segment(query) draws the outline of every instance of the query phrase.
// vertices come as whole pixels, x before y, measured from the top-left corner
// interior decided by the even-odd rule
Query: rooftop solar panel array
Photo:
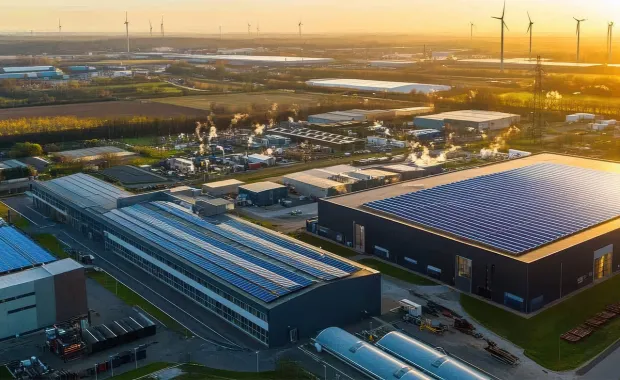
[[[239,248],[251,243],[233,234],[229,234],[217,226],[206,221],[169,202],[156,202],[146,205],[135,205],[110,211],[104,215],[116,223],[169,252],[183,258],[225,282],[250,294],[265,302],[271,302],[287,294],[311,285],[319,279],[332,279],[346,276],[350,273],[334,267],[322,260],[313,259],[300,253],[288,252],[286,248],[272,246],[270,251],[260,244],[252,244],[252,250],[245,251]],[[228,243],[224,239],[218,240],[218,235],[240,244],[236,247]],[[350,266],[354,270],[358,269]]]
[[[69,199],[78,206],[83,208],[92,207],[101,207],[105,209],[111,209],[117,207],[117,199],[133,195],[111,184],[86,174],[79,173],[72,175],[38,183],[42,186],[65,198]]]
[[[542,163],[470,179],[368,203],[363,205],[371,209],[395,216],[416,224],[438,230],[515,255],[519,255],[620,216],[620,174],[551,163]]]
[[[53,256],[35,243],[12,227],[5,226],[0,228],[0,274],[51,262],[56,260]]]

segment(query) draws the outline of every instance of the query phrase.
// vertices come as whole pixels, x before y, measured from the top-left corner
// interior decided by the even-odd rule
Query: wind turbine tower
[[[580,59],[580,35],[581,29],[580,27],[582,22],[586,21],[586,19],[578,19],[574,17],[573,16],[574,19],[577,23],[576,29],[577,41],[577,45],[576,62],[579,63]]]
[[[491,17],[498,20],[500,20],[501,24],[501,51],[500,66],[500,70],[503,74],[504,68],[504,29],[509,30],[504,20],[505,14],[505,2],[504,0],[504,5],[501,17]]]
[[[248,21],[247,28],[248,26],[248,35],[250,38],[251,34],[251,25]]]
[[[612,57],[612,42],[614,21],[608,23],[607,39],[608,59],[608,64],[611,63]]]
[[[302,27],[303,25],[301,21],[299,21],[298,26],[299,32],[299,36],[301,40],[302,34]]]
[[[162,15],[161,20],[160,29],[162,39],[164,37],[165,37],[164,21],[164,17]]]
[[[62,28],[61,21],[59,18],[58,23],[58,32],[60,33],[62,32]]]
[[[126,31],[127,45],[127,51],[129,54],[130,50],[129,32],[129,24],[127,12],[126,13],[126,19],[124,23],[126,27]]]
[[[151,36],[152,38],[153,32],[153,28],[151,20],[149,18],[150,37]]]
[[[473,41],[473,31],[475,24],[472,22],[470,22],[470,41]]]
[[[528,29],[527,29],[526,33],[529,32],[529,61],[531,61],[532,55],[532,38],[533,28],[534,22],[532,22],[529,12],[527,12],[529,21]]]
[[[219,29],[219,35],[221,41],[222,39],[222,27],[220,24]]]

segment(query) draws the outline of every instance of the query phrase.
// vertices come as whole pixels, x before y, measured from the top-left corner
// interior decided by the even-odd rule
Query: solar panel
[[[117,210],[113,210],[105,215],[110,219],[116,222],[127,229],[135,232],[165,249],[189,261],[226,282],[266,302],[270,302],[278,298],[278,296],[260,287],[237,274],[229,271],[218,266],[201,256],[188,251],[154,234],[147,229],[140,227],[135,223],[129,221]]]
[[[236,255],[250,262],[260,266],[272,272],[280,275],[291,280],[304,287],[310,285],[314,282],[286,269],[251,255],[248,253],[224,243],[218,241],[204,234],[190,228],[187,228],[188,226],[176,221],[171,218],[167,218],[165,222],[172,226],[183,229],[186,233],[226,250],[232,254]],[[146,214],[156,217],[162,217],[160,214],[141,205],[136,205],[135,208]]]
[[[56,260],[54,257],[35,243],[12,227],[6,226],[0,228],[0,273],[12,271],[27,268],[36,265],[48,263]]]
[[[368,208],[398,217],[419,225],[442,231],[516,255],[524,253],[620,216],[620,174],[551,163],[540,163],[520,168],[438,186],[432,188],[364,204]]]
[[[346,272],[313,259],[281,247],[274,245],[266,246],[259,243],[259,239],[244,232],[238,230],[232,231],[228,231],[188,213],[175,204],[166,202],[153,202],[154,205],[174,215],[226,238],[232,240],[302,271],[322,280],[330,280],[348,275]]]

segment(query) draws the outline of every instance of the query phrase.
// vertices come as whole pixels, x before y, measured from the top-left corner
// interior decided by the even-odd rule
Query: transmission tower
[[[545,96],[543,86],[543,78],[545,74],[540,55],[537,58],[537,63],[535,67],[535,78],[533,99],[532,125],[529,133],[531,138],[536,141],[541,142],[544,132],[545,125],[544,116]]]

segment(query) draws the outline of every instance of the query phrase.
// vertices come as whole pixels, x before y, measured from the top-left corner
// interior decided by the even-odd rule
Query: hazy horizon
[[[388,0],[381,2],[361,0],[355,3],[320,0],[301,0],[297,1],[275,0],[254,1],[246,0],[215,0],[206,2],[194,0],[134,0],[130,2],[111,0],[105,2],[90,0],[64,0],[62,5],[52,4],[45,0],[25,0],[18,3],[2,5],[3,20],[0,32],[15,33],[33,31],[41,33],[57,31],[60,18],[65,33],[103,33],[124,34],[124,11],[129,12],[130,32],[147,35],[151,19],[154,34],[159,34],[161,18],[163,14],[166,33],[170,35],[193,34],[219,34],[218,28],[221,24],[224,33],[247,34],[247,22],[251,24],[252,34],[256,34],[256,25],[260,25],[260,34],[297,34],[297,22],[302,21],[304,34],[406,34],[469,37],[469,21],[476,24],[474,35],[489,37],[499,34],[499,21],[490,17],[501,15],[503,3],[499,0],[419,0],[414,3],[408,0]],[[608,0],[591,0],[587,2],[575,0],[513,0],[506,3],[506,22],[509,28],[505,37],[524,37],[528,25],[527,10],[533,19],[535,33],[548,36],[575,36],[575,17],[588,19],[582,25],[582,38],[605,36],[608,21],[620,20],[620,2]]]

